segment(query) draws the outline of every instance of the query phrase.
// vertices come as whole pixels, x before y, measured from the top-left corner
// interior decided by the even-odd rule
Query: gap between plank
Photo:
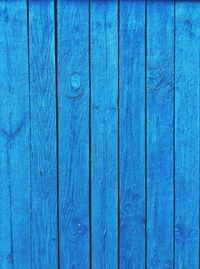
[[[31,265],[31,269],[32,269],[32,178],[31,174],[32,168],[31,151],[31,135],[32,131],[31,126],[31,99],[30,94],[31,96],[30,89],[30,42],[29,27],[30,23],[29,22],[29,0],[26,0],[27,12],[27,38],[28,56],[28,79],[29,97],[29,140],[30,138],[29,145],[30,162],[29,167],[30,171],[30,237],[31,247],[30,251],[31,255],[30,259]]]
[[[147,269],[147,0],[145,0],[145,25],[144,29],[145,33],[144,32],[145,46],[145,114],[145,152],[145,190],[145,262],[145,269]]]
[[[118,268],[120,268],[120,230],[121,226],[120,217],[120,0],[118,0]]]
[[[88,0],[88,51],[89,69],[89,229],[90,233],[89,246],[90,251],[89,255],[90,267],[92,269],[92,208],[91,204],[92,200],[92,191],[91,172],[91,162],[92,162],[91,158],[92,154],[91,147],[91,44],[90,46],[91,38],[91,26],[90,28],[91,20],[91,16],[90,7],[91,5],[90,0]]]
[[[176,187],[175,180],[176,171],[175,158],[175,147],[176,149],[175,142],[175,91],[176,87],[175,80],[175,72],[176,68],[175,64],[176,46],[176,9],[176,0],[174,0],[174,87],[173,104],[173,165],[174,163],[173,172],[173,210],[174,208],[173,217],[173,268],[175,269],[175,223],[176,209],[175,211],[176,203],[175,198],[176,194],[176,190],[175,185]]]
[[[59,204],[59,116],[58,97],[58,41],[57,22],[57,0],[54,0],[54,29],[55,49],[55,60],[54,58],[55,64],[55,80],[56,100],[56,145],[57,173],[57,243],[58,247],[57,251],[58,269],[60,269],[60,233],[59,235],[60,228],[59,213],[60,209]]]

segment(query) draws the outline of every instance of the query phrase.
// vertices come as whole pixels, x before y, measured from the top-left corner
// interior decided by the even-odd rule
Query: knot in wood
[[[77,73],[72,73],[71,78],[71,85],[72,89],[76,90],[80,90],[79,89],[81,85],[81,78],[79,74]]]
[[[79,73],[78,72],[74,72],[71,74],[70,81],[69,90],[67,91],[66,96],[73,101],[78,101],[84,94],[84,90],[81,86],[82,82],[81,81],[81,77]]]

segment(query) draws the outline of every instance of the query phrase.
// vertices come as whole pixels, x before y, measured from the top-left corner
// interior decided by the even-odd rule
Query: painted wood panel
[[[145,1],[120,1],[120,63],[119,67],[120,79],[120,144],[120,268],[144,268],[145,264]]]
[[[32,268],[37,269],[58,268],[57,215],[57,169],[56,146],[56,99],[55,76],[55,62],[54,9],[54,1],[29,1],[29,29],[30,79],[31,140],[31,218],[31,238]]]
[[[79,269],[110,269],[114,268],[153,269],[196,269],[200,267],[199,252],[200,239],[199,226],[199,144],[199,112],[199,77],[200,1],[134,0],[103,1],[89,0],[29,0],[7,1],[1,0],[0,5],[0,206],[0,269],[7,269]]]
[[[146,149],[147,157],[146,161],[147,173],[147,187],[146,191],[147,203],[147,251],[147,268],[157,269],[166,268],[173,268],[173,252],[174,242],[173,237],[174,215],[174,146],[174,53],[174,3],[171,1],[147,1],[147,26],[146,33],[147,37],[146,50],[146,103],[147,107],[146,130]]]
[[[72,1],[58,1],[57,13],[58,37],[58,109],[59,113],[58,117],[59,127],[59,210],[60,222],[60,268],[89,268],[90,264],[90,248],[89,203],[89,53],[89,7],[87,1]]]
[[[1,1],[0,4],[0,96],[0,145],[1,149],[0,154],[0,268],[5,269],[20,268],[25,269],[31,267],[30,234],[30,144],[29,101],[28,63],[27,21],[27,8],[26,1]]]
[[[90,33],[91,37],[90,42],[91,76],[91,203],[92,253],[92,269],[109,268],[118,268],[118,5],[116,1],[91,1],[90,8]]]
[[[176,2],[176,44],[175,67],[175,83],[176,87],[175,104],[176,113],[175,114],[175,164],[176,168],[175,181],[175,192],[176,196],[175,205],[175,268],[199,268],[199,73],[199,68],[200,64],[199,59],[199,44],[200,32],[199,28],[200,18],[200,13],[196,11],[199,7],[199,2]]]

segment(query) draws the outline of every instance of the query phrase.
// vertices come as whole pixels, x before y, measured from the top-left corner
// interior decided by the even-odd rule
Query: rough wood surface
[[[147,27],[146,31],[147,35],[146,52],[147,61],[146,72],[147,83],[146,88],[147,99],[146,132],[147,172],[147,187],[146,191],[147,207],[147,251],[147,268],[151,269],[173,268],[173,250],[174,242],[173,235],[174,213],[174,120],[174,5],[172,1],[147,1]]]
[[[91,218],[92,232],[92,265],[94,269],[109,268],[118,268],[118,104],[117,106],[118,98],[118,8],[117,1],[91,1],[90,13],[91,15],[90,21],[91,41],[90,39],[91,53],[90,55],[91,59],[91,182],[92,214]]]
[[[119,68],[120,74],[120,100],[119,104],[120,108],[120,198],[120,268],[144,268],[145,260],[145,1],[138,1],[132,2],[128,1],[121,1],[120,6],[120,64]]]
[[[176,100],[175,107],[176,111],[175,126],[175,162],[176,166],[175,193],[176,197],[175,204],[175,268],[199,268],[199,181],[199,137],[200,133],[199,124],[199,95],[199,70],[200,64],[199,59],[199,48],[200,28],[199,30],[200,14],[196,11],[199,7],[199,3],[191,2],[176,2],[176,45],[175,66]]]
[[[59,113],[58,117],[59,135],[59,189],[60,243],[60,265],[61,269],[70,268],[89,268],[90,261],[89,244],[90,233],[89,218],[89,38],[89,7],[87,1],[58,1],[57,15],[58,23],[58,109]]]
[[[31,267],[30,216],[30,150],[29,97],[28,64],[28,49],[27,26],[27,10],[26,1],[1,1],[0,4],[0,96],[0,195],[0,268],[7,269],[19,268],[24,269]]]
[[[186,269],[198,269],[200,265],[199,257],[200,235],[199,231],[200,189],[199,179],[200,133],[200,96],[199,92],[200,56],[199,46],[200,34],[200,1],[137,0],[133,1],[125,0],[75,0],[1,0],[0,5],[0,210],[0,269]]]

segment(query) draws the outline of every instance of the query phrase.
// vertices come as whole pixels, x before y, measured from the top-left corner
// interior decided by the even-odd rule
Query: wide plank
[[[55,62],[54,9],[54,1],[50,0],[46,1],[36,1],[31,0],[29,3],[29,28],[30,74],[30,96],[31,118],[31,232],[32,254],[32,268],[37,269],[41,269],[58,268],[58,251],[57,228],[57,169],[56,146],[56,95],[55,72]]]
[[[147,112],[146,121],[146,147],[147,190],[146,188],[147,214],[146,240],[147,247],[146,251],[147,262],[146,267],[154,269],[173,268],[173,260],[174,242],[173,238],[174,230],[174,5],[173,1],[159,1],[151,0],[147,2],[147,26],[146,33],[147,37],[146,52],[146,108]]]
[[[58,117],[59,149],[59,187],[60,251],[60,269],[71,268],[79,268],[90,269],[90,236],[89,213],[89,9],[88,2],[79,0],[76,1],[70,0],[68,1],[58,1],[57,11],[58,39],[58,109],[59,113]]]
[[[175,80],[176,89],[175,100],[175,163],[176,170],[175,177],[175,263],[175,268],[191,268],[195,269],[199,268],[199,179],[199,140],[200,130],[199,122],[200,118],[199,111],[199,74],[200,59],[199,56],[200,24],[199,1],[176,1],[176,43],[175,66],[176,75]]]
[[[19,268],[24,269],[31,268],[30,217],[30,146],[29,101],[28,63],[27,14],[27,8],[26,1],[0,1],[0,97],[0,196],[0,268],[7,269]]]
[[[120,77],[120,167],[120,268],[144,268],[145,264],[145,1],[138,1],[120,0],[120,63],[119,67]]]
[[[118,268],[118,5],[117,1],[91,1],[90,6],[90,42],[91,78],[91,201],[91,205],[92,249],[92,269],[111,268]]]

